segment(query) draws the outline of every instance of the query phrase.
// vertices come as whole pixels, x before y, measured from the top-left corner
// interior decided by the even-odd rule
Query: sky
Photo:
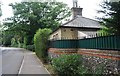
[[[78,0],[78,7],[79,5],[82,9],[83,7],[83,13],[82,11],[83,16],[88,18],[95,19],[95,16],[101,16],[101,15],[97,13],[97,10],[101,9],[100,8],[99,4],[104,0]],[[3,14],[1,18],[0,19],[1,20],[5,18],[13,16],[12,8],[9,6],[7,5],[10,3],[19,2],[23,0],[1,0],[2,4],[3,4],[2,7],[2,12]],[[55,0],[57,1],[61,1],[67,4],[69,4],[67,5],[71,8],[73,6],[73,2],[72,4],[73,0]]]

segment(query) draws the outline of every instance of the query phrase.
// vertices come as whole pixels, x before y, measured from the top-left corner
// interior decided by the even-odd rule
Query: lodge
[[[73,3],[73,7],[71,8],[72,14],[72,19],[69,21],[61,25],[51,33],[50,38],[50,40],[54,40],[69,39],[78,39],[87,38],[91,36],[91,35],[95,35],[98,31],[99,30],[103,27],[99,25],[101,24],[97,21],[92,19],[86,18],[82,16],[82,12],[83,8],[77,6],[77,3]]]

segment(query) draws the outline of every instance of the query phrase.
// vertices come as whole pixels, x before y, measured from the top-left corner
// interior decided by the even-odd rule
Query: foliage
[[[98,36],[105,36],[110,35],[114,32],[112,31],[113,29],[108,28],[105,26],[104,25],[102,29],[98,31]]]
[[[120,8],[119,10],[120,6],[120,1],[118,2],[110,2],[104,1],[106,2],[103,2],[100,6],[104,9],[97,12],[104,13],[105,15],[105,17],[101,18],[102,22],[101,20],[102,25],[103,25],[108,28],[107,32],[110,33],[115,34],[119,34],[120,36],[120,27],[119,29],[120,25]]]
[[[52,30],[48,29],[44,28],[46,29],[39,29],[36,33],[34,37],[34,39],[35,51],[38,57],[44,62],[46,61],[47,57],[48,41],[48,38],[51,31]]]
[[[16,38],[17,37],[13,37],[11,40],[11,46],[14,47],[24,48],[28,50],[34,51],[35,47],[34,49],[34,45],[27,45],[27,39],[28,38],[24,37],[24,42],[21,42],[20,39]]]
[[[23,40],[24,45],[23,43],[23,48],[27,48],[26,44],[27,46],[27,37],[24,37],[24,42]]]
[[[52,76],[57,76],[56,73],[55,73],[53,68],[51,64],[44,64],[45,68],[49,71]]]
[[[2,25],[0,20],[0,45],[2,45],[3,38],[2,37]],[[0,18],[2,15],[1,5],[1,1],[0,4]]]
[[[3,43],[3,35],[1,30],[0,32],[0,45],[4,44]],[[1,29],[1,25],[0,27]]]
[[[93,76],[102,76],[100,75],[105,73],[103,72],[107,69],[105,69],[105,64],[100,64],[96,66],[95,70],[96,71],[91,74],[96,74]]]
[[[31,51],[35,51],[35,46],[33,45],[26,45],[26,49]]]
[[[20,24],[25,24],[22,26],[29,25],[34,26],[34,30],[36,27],[39,28],[37,27],[41,28],[45,28],[49,27],[48,28],[50,27],[54,29],[53,25],[54,26],[56,27],[57,23],[54,21],[59,21],[67,17],[68,15],[69,17],[69,14],[68,7],[65,6],[67,5],[59,2],[54,2],[50,3],[46,2],[45,3],[33,2],[22,2],[20,3],[16,3],[15,5],[11,4],[10,3],[10,7],[11,5],[14,11],[14,21]],[[28,28],[31,29],[33,28]]]
[[[12,47],[16,47],[23,48],[24,46],[24,45],[21,41],[20,37],[18,37],[14,36],[11,40],[11,45]]]
[[[8,32],[8,35],[5,36],[11,35],[17,40],[19,40],[22,44],[24,41],[24,37],[26,37],[26,32],[23,30],[20,31],[20,27],[18,28],[17,26],[17,28],[13,26],[15,25],[11,22],[9,23],[4,23],[4,28],[7,29],[2,31],[7,32]],[[11,39],[10,38],[10,40],[11,40]],[[19,43],[19,42],[18,41],[18,43]]]
[[[13,21],[12,24],[4,24],[7,26],[8,30],[9,31],[13,32],[16,36],[16,34],[22,37],[23,38],[27,36],[27,41],[28,39],[27,44],[29,45],[33,44],[33,39],[34,35],[39,28],[43,29],[46,28],[54,29],[57,28],[58,25],[60,25],[60,22],[70,15],[70,13],[69,9],[66,4],[64,4],[60,2],[42,2],[44,3],[38,2],[22,2],[20,3],[10,4],[10,5],[14,11],[14,16],[11,18],[7,18],[7,20],[11,20]]]
[[[11,40],[13,37],[13,36],[10,32],[6,31],[3,31],[2,34],[2,44],[5,46],[10,46],[11,44]]]
[[[59,76],[64,76],[62,75],[69,76],[76,76],[83,75],[87,73],[87,69],[82,65],[82,60],[80,55],[74,54],[65,55],[67,54],[63,55],[61,55],[61,56],[57,58],[53,58],[52,61],[52,65],[55,70]]]
[[[11,46],[13,47],[17,47],[17,43],[15,38],[12,38],[11,41]]]
[[[1,5],[2,5],[0,1],[0,18],[2,15]]]

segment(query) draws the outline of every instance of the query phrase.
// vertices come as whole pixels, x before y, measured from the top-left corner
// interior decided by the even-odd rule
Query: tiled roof
[[[73,19],[62,25],[61,26],[75,27],[83,27],[86,28],[84,27],[89,28],[102,28],[99,23],[99,22],[91,19],[80,16],[78,17],[77,17],[74,19]]]

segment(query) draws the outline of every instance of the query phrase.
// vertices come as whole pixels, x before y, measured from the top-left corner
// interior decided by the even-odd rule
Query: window
[[[74,31],[74,29],[71,29],[71,31]]]
[[[66,32],[66,29],[64,29],[64,32]]]

